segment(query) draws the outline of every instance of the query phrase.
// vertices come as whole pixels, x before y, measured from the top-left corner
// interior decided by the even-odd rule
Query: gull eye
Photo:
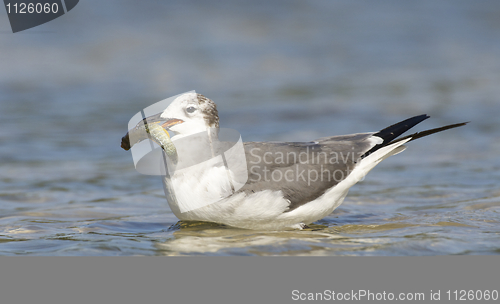
[[[196,111],[196,108],[192,106],[191,106],[187,108],[186,111],[188,113],[192,113]]]

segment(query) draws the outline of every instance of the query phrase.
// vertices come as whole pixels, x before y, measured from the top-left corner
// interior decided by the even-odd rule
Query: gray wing
[[[374,146],[374,141],[369,139],[374,133],[357,134],[327,137],[321,138],[313,142],[248,142],[244,143],[248,173],[248,181],[238,192],[252,193],[264,190],[282,191],[285,198],[290,201],[290,211],[317,198],[344,179],[351,173],[360,157]]]

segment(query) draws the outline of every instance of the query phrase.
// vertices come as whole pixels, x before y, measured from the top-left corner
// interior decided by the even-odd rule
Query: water
[[[0,255],[442,255],[459,254],[485,255],[500,254],[500,141],[500,101],[500,3],[495,1],[467,2],[456,1],[382,2],[320,1],[260,1],[211,4],[200,1],[140,1],[81,2],[69,14],[30,31],[12,35],[5,14],[0,16],[0,122]],[[381,163],[362,182],[352,188],[344,203],[332,214],[303,231],[271,232],[241,230],[208,223],[177,223],[164,198],[161,181],[157,177],[143,176],[134,171],[131,155],[119,147],[131,116],[154,102],[193,89],[218,102],[221,126],[237,129],[246,141],[259,140],[299,141],[325,136],[378,130],[397,121],[425,112],[433,117],[416,130],[470,120],[470,125],[411,143],[407,151]]]

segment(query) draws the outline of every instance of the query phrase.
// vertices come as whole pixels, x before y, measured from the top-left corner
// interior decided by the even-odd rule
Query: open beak
[[[132,146],[141,141],[148,138],[148,137],[143,127],[146,121],[149,124],[160,124],[163,128],[167,129],[177,124],[184,122],[183,120],[174,118],[162,118],[161,115],[163,113],[159,113],[148,117],[139,122],[134,128],[128,131],[126,135],[122,137],[121,146],[124,150],[128,151]]]

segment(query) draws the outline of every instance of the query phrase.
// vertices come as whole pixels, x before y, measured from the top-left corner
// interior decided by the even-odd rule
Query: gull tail
[[[431,129],[425,131],[417,132],[413,134],[399,138],[398,137],[416,125],[425,120],[431,116],[425,114],[417,116],[405,120],[390,126],[372,135],[382,138],[383,142],[380,144],[376,145],[364,154],[362,157],[363,158],[380,149],[381,148],[400,141],[407,140],[407,142],[430,135],[435,133],[454,128],[466,125],[468,122],[454,124],[448,125],[442,127]]]

